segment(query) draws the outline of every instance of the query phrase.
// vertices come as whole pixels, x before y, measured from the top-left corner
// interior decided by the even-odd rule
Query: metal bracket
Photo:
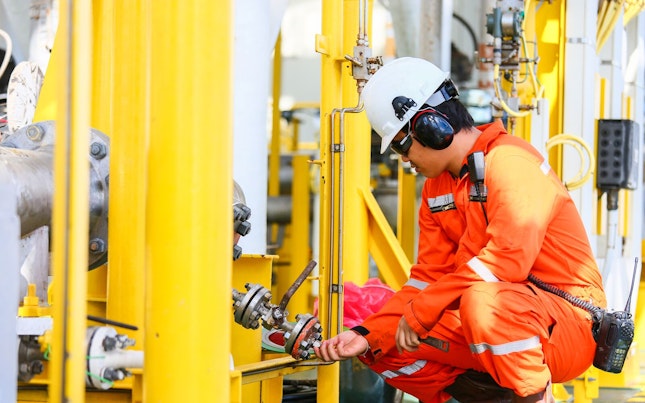
[[[331,293],[335,293],[342,294],[343,292],[343,285],[335,284],[331,284],[330,287]]]

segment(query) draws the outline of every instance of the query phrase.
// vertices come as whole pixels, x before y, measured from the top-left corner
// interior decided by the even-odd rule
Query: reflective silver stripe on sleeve
[[[383,372],[382,371],[381,376],[382,376],[387,379],[389,379],[397,377],[398,375],[397,373],[389,370],[387,370]]]
[[[497,345],[493,345],[485,343],[470,344],[471,353],[480,354],[488,350],[494,355],[504,355],[529,350],[537,347],[541,344],[538,336],[534,336],[527,339],[515,341]]]
[[[426,360],[417,360],[416,362],[412,364],[405,367],[400,368],[397,372],[407,375],[411,375],[417,372],[423,368],[424,368],[427,362]]]
[[[440,195],[434,198],[428,198],[427,201],[428,206],[433,213],[450,210],[456,209],[454,199],[453,193],[447,193],[449,194]]]
[[[401,368],[397,370],[387,370],[381,373],[382,376],[388,379],[394,378],[400,375],[411,375],[415,373],[424,368],[427,362],[426,360],[418,360],[413,363],[407,366]]]
[[[500,280],[476,257],[472,257],[467,263],[470,268],[486,282],[497,282]]]
[[[540,167],[542,171],[545,175],[548,174],[551,168],[548,162],[549,161],[544,160],[541,165]]]
[[[426,282],[419,280],[411,278],[403,285],[406,286],[410,286],[418,289],[421,290],[425,289],[429,284]]]

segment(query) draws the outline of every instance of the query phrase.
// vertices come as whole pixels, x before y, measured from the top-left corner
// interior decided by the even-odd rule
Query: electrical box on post
[[[598,140],[596,185],[600,190],[623,189],[633,190],[637,188],[639,153],[639,145],[640,137],[638,124],[633,120],[610,119],[600,119],[598,123]]]

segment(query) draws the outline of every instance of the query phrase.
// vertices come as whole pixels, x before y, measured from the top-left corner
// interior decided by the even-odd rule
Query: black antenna
[[[624,310],[625,312],[629,313],[631,302],[632,293],[635,281],[637,270],[638,261],[638,257],[636,257],[635,260],[632,282],[631,283],[630,290],[627,302],[626,301],[626,306]]]

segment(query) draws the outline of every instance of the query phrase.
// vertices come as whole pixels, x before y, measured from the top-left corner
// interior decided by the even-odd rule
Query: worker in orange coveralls
[[[420,232],[417,263],[412,266],[409,281],[376,313],[357,326],[323,342],[315,353],[325,362],[357,357],[392,385],[426,403],[445,402],[452,397],[461,402],[552,402],[551,385],[574,379],[592,365],[595,348],[590,313],[535,285],[536,281],[559,288],[584,301],[604,308],[606,302],[601,277],[584,227],[574,202],[543,156],[526,141],[508,134],[500,122],[475,127],[471,116],[457,98],[459,93],[447,75],[430,62],[415,58],[399,58],[383,66],[368,81],[362,93],[366,113],[372,127],[382,137],[381,154],[389,147],[426,178],[419,215]]]

